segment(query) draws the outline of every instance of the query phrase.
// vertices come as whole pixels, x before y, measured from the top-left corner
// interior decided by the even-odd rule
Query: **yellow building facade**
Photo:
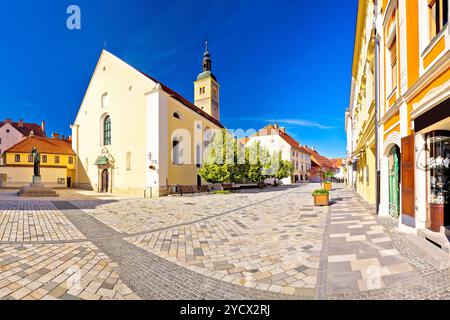
[[[75,176],[75,154],[71,148],[71,141],[57,138],[50,138],[30,136],[5,151],[2,156],[3,160],[3,164],[0,168],[1,182],[0,186],[4,188],[17,188],[30,184],[33,174],[33,160],[31,154],[32,147],[36,147],[40,154],[41,158],[41,174],[43,183],[48,187],[61,188],[72,187]]]
[[[380,105],[378,130],[380,135],[379,153],[381,177],[380,204],[379,215],[399,216],[399,225],[406,230],[430,229],[433,223],[435,231],[439,229],[436,224],[435,218],[442,215],[442,226],[450,224],[448,207],[449,173],[437,173],[441,163],[445,165],[446,157],[450,158],[450,150],[448,145],[450,140],[450,40],[448,22],[448,0],[382,0],[377,11],[377,33],[379,41],[380,65],[379,99]],[[445,159],[441,162],[434,162],[440,158]]]
[[[203,60],[203,71],[194,85],[196,105],[192,103],[154,78],[136,69],[104,49],[100,57],[72,128],[73,148],[77,155],[75,183],[77,187],[103,192],[126,193],[156,197],[165,195],[176,185],[198,186],[204,183],[198,175],[206,142],[212,135],[211,130],[218,130],[224,127],[219,121],[219,87],[216,79],[211,70],[210,52],[206,51]],[[209,94],[217,89],[217,100]],[[202,88],[202,97],[196,94]]]
[[[376,200],[376,169],[375,108],[375,90],[374,86],[375,74],[374,55],[375,51],[374,22],[373,15],[374,1],[360,0],[358,3],[358,12],[355,36],[350,103],[349,107],[346,113],[346,130],[348,143],[347,148],[347,155],[346,166],[351,173],[351,177],[346,179],[347,184],[351,186],[367,201],[371,204],[375,204]]]

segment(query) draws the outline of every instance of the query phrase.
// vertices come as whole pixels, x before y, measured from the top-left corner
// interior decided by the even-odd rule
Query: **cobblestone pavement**
[[[335,203],[330,208],[326,232],[326,247],[322,253],[326,260],[322,261],[326,270],[326,294],[363,291],[384,288],[415,279],[417,275],[415,270],[400,253],[395,247],[392,240],[384,226],[376,221],[376,217],[361,199],[348,191],[341,191],[338,198],[334,198]]]
[[[226,214],[199,221],[136,236],[126,239],[132,243],[159,256],[186,268],[211,277],[238,285],[285,294],[313,294],[317,278],[327,209],[321,208],[313,209],[311,193],[313,185],[281,193],[283,194],[272,200],[276,191],[265,194],[266,200],[262,200],[249,206],[242,202],[245,207]],[[220,201],[227,201],[227,197],[222,197]],[[240,201],[242,196],[236,196]],[[216,202],[220,199],[210,199]]]
[[[50,202],[40,201],[0,201],[0,243],[28,242],[55,241],[59,241],[81,239],[86,239],[64,216],[61,212],[55,211]]]
[[[22,246],[12,245],[4,245],[0,247],[0,298],[32,300],[41,299],[45,300],[64,299],[72,300],[79,299],[97,300],[102,299],[138,299],[128,287],[122,283],[114,269],[115,265],[111,260],[90,243],[80,243],[49,245],[26,245]]]
[[[251,206],[257,205],[268,200],[274,200],[289,192],[293,188],[287,187],[281,187],[276,190],[271,189],[262,191],[258,189],[243,192],[230,195],[218,195],[210,194],[206,195],[184,196],[176,196],[164,197],[156,199],[136,199],[120,201],[109,200],[101,201],[94,200],[90,201],[71,201],[78,207],[98,220],[106,224],[117,231],[130,234],[148,233],[150,231],[154,231],[164,229],[178,225],[183,225],[200,221],[229,213],[235,210],[241,210]]]
[[[118,199],[64,198],[35,201],[0,200],[0,299],[446,299],[450,298],[450,275],[448,270],[437,271],[404,236],[396,231],[396,221],[390,218],[380,218],[354,193],[337,185],[331,196],[333,203],[330,207],[313,207],[311,191],[319,186],[311,184],[292,187],[269,188],[263,192],[257,190],[227,195],[210,195],[148,199]]]

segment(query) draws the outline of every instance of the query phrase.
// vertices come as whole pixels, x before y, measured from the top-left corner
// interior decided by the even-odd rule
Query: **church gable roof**
[[[218,126],[218,127],[223,128],[225,127],[218,121],[218,120],[211,116],[200,108],[196,106],[181,95],[156,79],[141,71],[138,71],[141,73],[152,81],[160,84],[163,91],[167,93],[172,97],[187,107]]]
[[[84,100],[89,91],[89,88],[100,64],[105,54],[106,54],[120,62],[144,78],[149,80],[156,84],[160,84],[162,90],[168,94],[173,98],[185,106],[216,125],[221,128],[225,127],[216,119],[208,114],[200,108],[196,106],[185,98],[183,96],[146,73],[134,67],[120,58],[116,56],[108,51],[103,49],[94,71],[87,89],[86,91],[75,121],[76,124],[78,115],[84,102]]]

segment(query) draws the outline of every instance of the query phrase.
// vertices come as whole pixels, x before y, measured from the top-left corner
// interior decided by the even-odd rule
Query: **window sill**
[[[397,85],[387,97],[388,103],[389,101],[394,95],[395,94],[396,94],[397,89]]]
[[[442,29],[442,30],[433,37],[428,45],[423,51],[421,55],[422,59],[423,58],[429,54],[430,52],[441,38],[446,34],[448,27],[448,22]]]

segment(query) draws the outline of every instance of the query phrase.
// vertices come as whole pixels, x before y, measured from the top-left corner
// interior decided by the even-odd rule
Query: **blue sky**
[[[345,155],[344,111],[348,105],[357,1],[337,1],[331,0],[319,2],[306,0],[285,1],[275,0],[154,1],[144,0],[53,0],[41,1],[28,0],[11,2],[4,9],[0,23],[2,42],[0,53],[0,119],[11,118],[40,123],[44,119],[47,124],[47,132],[57,132],[68,135],[102,48],[106,41],[106,49],[137,68],[151,75],[192,101],[193,97],[193,82],[200,71],[205,38],[208,37],[213,61],[213,70],[221,86],[221,115],[223,124],[229,128],[256,129],[276,120],[300,143],[315,147],[324,155],[334,157]],[[66,27],[67,7],[76,3],[81,9],[81,30],[70,30]]]

